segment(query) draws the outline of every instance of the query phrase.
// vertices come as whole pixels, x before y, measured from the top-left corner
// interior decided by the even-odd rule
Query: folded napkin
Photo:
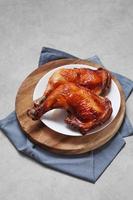
[[[18,151],[34,159],[44,165],[67,174],[83,179],[94,183],[99,177],[115,157],[122,148],[124,146],[125,142],[123,138],[133,134],[133,127],[126,115],[123,123],[115,137],[114,137],[107,143],[103,146],[98,149],[81,155],[71,156],[66,156],[55,154],[41,148],[37,145],[34,145],[25,135],[20,127],[16,117],[15,111],[14,111],[4,119],[0,120],[0,128],[3,132],[9,139]],[[69,58],[77,58],[69,54],[55,49],[47,48],[43,48],[40,55],[39,66],[48,62],[56,59]],[[133,88],[133,82],[121,75],[114,73],[114,74],[120,82],[123,87],[125,94],[127,99],[131,92]],[[88,59],[96,63],[102,64],[98,56],[94,56]]]

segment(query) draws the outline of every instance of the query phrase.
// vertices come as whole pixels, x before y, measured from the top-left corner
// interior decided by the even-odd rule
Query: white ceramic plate
[[[71,136],[81,136],[82,134],[76,130],[74,130],[67,126],[67,125],[64,121],[66,114],[65,110],[59,109],[55,109],[48,112],[44,115],[41,117],[41,121],[48,127],[53,130],[62,134],[68,135]],[[113,80],[111,82],[111,88],[107,96],[110,100],[112,104],[113,111],[111,116],[109,120],[107,121],[102,125],[88,132],[88,134],[90,134],[94,133],[103,129],[107,126],[113,121],[117,114],[119,110],[121,101],[120,96],[120,94],[117,86]],[[95,70],[97,69],[91,66],[80,64],[68,64],[70,65],[65,65],[54,69],[50,71],[40,79],[35,88],[33,95],[33,100],[35,100],[41,97],[43,94],[46,88],[48,81],[50,77],[54,72],[60,68],[87,68]]]

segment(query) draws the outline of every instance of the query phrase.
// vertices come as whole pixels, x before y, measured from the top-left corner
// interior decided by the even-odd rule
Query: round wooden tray
[[[54,68],[67,64],[85,64],[99,68],[103,66],[89,61],[76,59],[62,59],[60,60],[53,61],[46,64],[32,72],[24,81],[18,91],[16,98],[16,112],[19,123],[22,128],[29,139],[36,144],[37,144],[44,148],[56,153],[67,154],[79,154],[87,152],[95,149],[101,146],[109,141],[117,132],[123,120],[125,112],[125,98],[124,93],[121,86],[116,78],[114,76],[113,78],[119,89],[121,97],[121,104],[120,109],[115,119],[104,129],[91,135],[81,136],[76,137],[64,135],[56,132],[50,129],[43,124],[40,120],[34,121],[28,117],[26,113],[28,108],[30,108],[33,102],[32,98],[35,86],[42,76],[44,76],[46,73]]]

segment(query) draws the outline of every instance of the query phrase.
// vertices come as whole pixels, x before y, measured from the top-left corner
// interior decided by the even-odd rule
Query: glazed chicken
[[[51,110],[57,108],[65,109],[66,110],[68,115],[67,116],[65,120],[66,123],[72,127],[73,127],[79,130],[82,134],[86,134],[88,131],[97,126],[103,123],[110,118],[112,112],[112,108],[110,100],[105,97],[98,96],[98,95],[93,92],[89,89],[82,86],[80,86],[70,82],[66,82],[68,83],[60,84],[49,93],[49,95],[48,95],[44,97],[44,96],[40,99],[38,104],[37,105],[35,101],[33,108],[29,109],[27,112],[28,116],[29,116],[34,120],[39,120],[42,115]],[[74,74],[74,76],[78,76],[76,75]]]
[[[62,84],[64,84],[70,82],[71,82],[89,89],[98,95],[103,95],[103,96],[109,91],[111,83],[111,75],[106,69],[100,68],[96,70],[94,70],[86,68],[78,68],[70,69],[62,68],[53,73],[48,82],[48,84],[44,94],[46,97],[57,87]]]

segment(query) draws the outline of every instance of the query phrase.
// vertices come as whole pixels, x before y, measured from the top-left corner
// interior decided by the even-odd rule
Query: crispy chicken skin
[[[57,108],[65,109],[66,110],[68,114],[65,120],[66,123],[71,126],[79,130],[82,134],[86,134],[88,131],[97,126],[103,123],[109,119],[111,115],[112,111],[112,108],[110,100],[106,98],[99,96],[93,92],[89,89],[79,85],[77,85],[73,83],[68,81],[67,83],[61,84],[59,85],[46,96],[43,96],[39,102],[40,103],[35,102],[33,108],[32,108],[27,111],[28,115],[29,116],[34,120],[40,119],[41,116],[50,110]]]
[[[85,68],[80,68],[68,69],[63,68],[59,69],[55,72],[53,74],[50,78],[48,82],[47,87],[44,94],[46,97],[57,87],[62,84],[64,84],[70,82],[71,82],[89,89],[94,93],[98,95],[102,95],[102,96],[106,95],[110,88],[111,82],[111,75],[106,69],[100,68],[96,70],[89,69]]]

